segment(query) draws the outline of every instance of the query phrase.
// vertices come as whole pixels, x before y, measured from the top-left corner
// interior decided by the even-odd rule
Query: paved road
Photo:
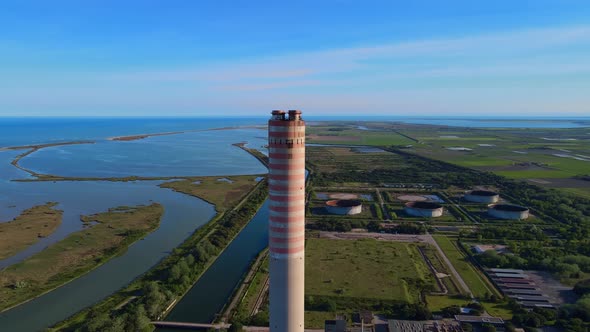
[[[440,256],[448,267],[450,272],[452,273],[459,284],[463,291],[467,293],[473,299],[475,298],[469,288],[455,268],[450,261],[446,256],[443,251],[435,240],[430,234],[425,234],[427,235],[423,235],[427,240],[427,242],[434,246],[438,251]]]

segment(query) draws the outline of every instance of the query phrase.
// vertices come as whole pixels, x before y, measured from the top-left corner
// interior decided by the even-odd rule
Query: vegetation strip
[[[126,250],[129,245],[156,229],[159,225],[163,212],[163,208],[160,204],[154,203],[148,206],[128,207],[117,207],[106,212],[80,218],[85,224],[85,229],[71,234],[64,239],[50,246],[44,250],[21,262],[4,269],[0,275],[0,308],[4,310],[39,296],[84,274],[107,261],[112,257]]]
[[[268,263],[268,250],[266,249],[262,251],[252,263],[248,272],[242,280],[238,284],[238,286],[235,291],[230,298],[231,300],[222,310],[221,322],[223,323],[229,321],[238,310],[247,294],[251,289],[250,285],[251,286],[255,279],[258,273],[264,265],[265,262]]]
[[[122,330],[137,331],[149,331],[153,329],[150,321],[162,318],[164,312],[170,309],[171,305],[187,292],[219,255],[251,219],[267,197],[267,183],[263,180],[257,184],[251,192],[238,204],[239,208],[220,213],[205,226],[199,229],[156,266],[121,290],[93,306],[85,309],[64,321],[57,324],[50,330],[58,331],[73,331],[79,329],[86,331]]]
[[[49,202],[43,205],[39,205],[25,210],[11,221],[0,223],[0,260],[4,259],[11,256],[37,242],[42,238],[49,236],[58,228],[62,220],[63,211],[54,209],[57,203],[53,202]]]

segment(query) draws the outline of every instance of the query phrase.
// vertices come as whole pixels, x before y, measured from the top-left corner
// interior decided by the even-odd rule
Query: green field
[[[475,297],[482,298],[487,294],[494,294],[495,290],[487,285],[481,278],[474,267],[468,262],[466,257],[459,250],[449,238],[445,236],[433,236],[447,257],[461,276]]]
[[[334,122],[311,127],[308,131],[308,142],[341,145],[404,146],[408,152],[466,167],[492,172],[509,178],[526,180],[531,179],[549,180],[547,186],[553,188],[584,188],[585,184],[581,181],[571,184],[575,176],[588,173],[590,168],[590,134],[587,128],[554,129],[546,128],[531,129],[509,128],[468,128],[427,125],[416,125],[381,122],[370,122],[362,123],[363,129],[356,123],[340,123]],[[329,154],[324,154],[323,171],[328,172],[341,166],[347,169],[349,160],[341,155],[334,158]],[[371,171],[371,167],[382,165],[374,162],[373,156],[367,156],[366,166],[361,165],[359,171]],[[589,191],[579,190],[568,191],[586,197]],[[452,151],[447,148],[462,147],[471,149],[471,151]],[[399,163],[394,162],[389,164],[394,168],[400,167]],[[563,183],[562,179],[571,181]],[[541,186],[546,185],[540,181]]]
[[[392,242],[379,241],[370,239],[356,240],[336,240],[311,238],[307,240],[306,249],[306,295],[320,295],[351,298],[361,298],[406,301],[413,303],[419,300],[419,290],[411,285],[416,279],[425,281],[430,284],[434,283],[433,277],[417,249],[417,245],[412,243]]]
[[[400,145],[408,145],[415,142],[397,133],[393,132],[369,131],[356,129],[357,126],[339,125],[337,126],[310,126],[307,128],[306,139],[308,143],[327,144],[343,144],[360,145],[377,146]]]
[[[305,311],[305,317],[304,315],[305,323],[305,329],[323,329],[325,325],[325,320],[330,320],[335,318],[335,313],[330,312],[316,311]]]
[[[486,294],[495,294],[500,297],[499,292],[491,285],[481,278],[485,278],[468,262],[463,254],[447,236],[433,236],[443,251],[474,295],[481,302],[488,313],[493,316],[497,316],[506,319],[510,319],[513,315],[505,302],[495,303],[482,300]],[[434,312],[446,307],[453,305],[460,305],[469,302],[468,300],[455,298],[451,296],[427,296],[428,307]]]

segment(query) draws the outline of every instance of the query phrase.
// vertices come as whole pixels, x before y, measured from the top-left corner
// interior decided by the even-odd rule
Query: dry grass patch
[[[243,176],[207,177],[193,177],[182,180],[163,183],[159,186],[203,199],[215,205],[218,211],[226,210],[232,207],[244,197],[257,184],[256,179],[262,175],[247,175]]]
[[[44,205],[35,206],[24,211],[18,216],[11,221],[0,223],[0,260],[11,256],[33,244],[39,241],[40,238],[46,237],[53,233],[61,224],[63,211],[52,209],[58,203],[49,202]]]
[[[113,208],[106,212],[87,216],[82,216],[81,220],[85,223],[85,228],[68,236],[64,239],[50,246],[44,250],[17,264],[8,267],[0,272],[0,310],[5,309],[39,295],[63,284],[87,272],[123,251],[130,245],[154,230],[159,226],[164,209],[160,204],[154,203],[147,206]]]

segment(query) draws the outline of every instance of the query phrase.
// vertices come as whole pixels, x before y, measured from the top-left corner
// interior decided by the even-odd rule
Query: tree
[[[110,317],[107,313],[97,314],[92,312],[89,314],[89,318],[87,321],[85,325],[85,331],[92,332],[100,332],[104,330],[109,325],[110,321]]]
[[[177,263],[169,269],[169,280],[173,282],[179,280],[181,276],[181,270]]]
[[[372,232],[376,232],[380,231],[381,227],[380,222],[376,220],[371,220],[367,225],[367,230],[371,231]]]
[[[268,326],[269,324],[269,318],[268,311],[260,311],[250,319],[250,325],[253,326]]]
[[[162,308],[166,301],[166,296],[161,292],[159,284],[156,282],[152,281],[147,283],[144,287],[143,292],[145,296],[143,301],[148,316],[154,319],[160,315]]]
[[[131,311],[128,318],[127,322],[127,326],[126,330],[131,331],[151,331],[152,327],[151,325],[151,321],[147,315],[147,313],[143,305],[136,305]]]
[[[496,331],[496,327],[494,325],[487,323],[483,323],[482,326],[481,331],[486,332],[494,332]]]
[[[461,314],[461,310],[459,306],[454,305],[442,309],[441,311],[443,316],[448,318],[452,318],[456,315],[457,315]]]
[[[471,324],[467,323],[461,323],[461,327],[462,331],[467,332],[472,332],[473,330],[473,326]]]
[[[587,280],[583,280],[576,283],[573,290],[574,290],[574,292],[580,296],[587,295],[585,294],[590,294],[590,279],[585,279]]]

